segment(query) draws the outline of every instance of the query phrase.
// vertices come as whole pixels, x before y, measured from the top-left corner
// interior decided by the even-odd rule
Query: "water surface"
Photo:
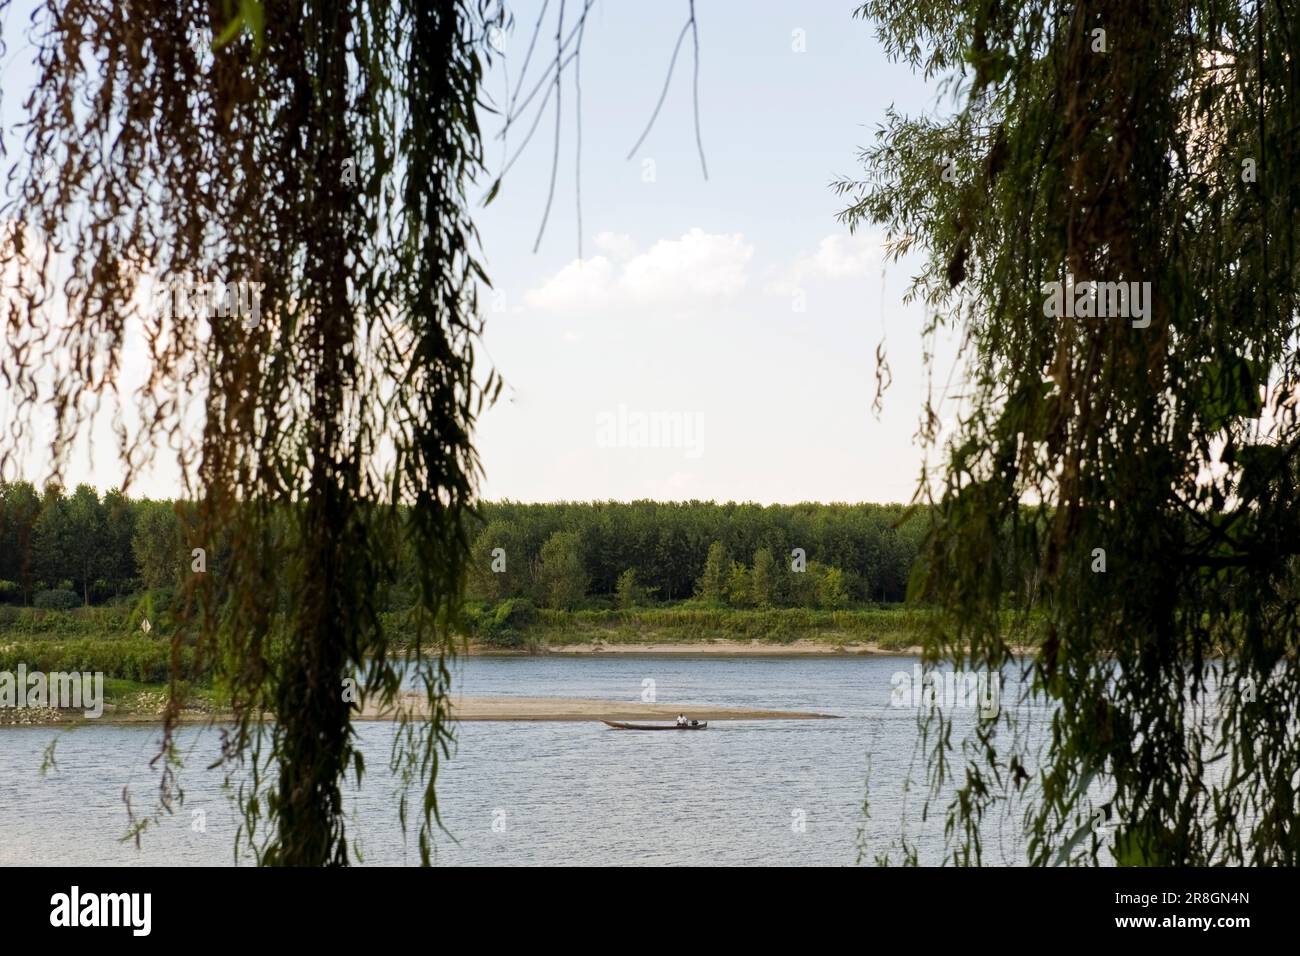
[[[905,833],[920,848],[922,862],[937,862],[942,851],[942,812],[921,821],[925,787],[915,709],[890,706],[892,674],[913,671],[914,657],[672,658],[619,656],[594,658],[520,657],[469,658],[457,665],[457,686],[468,696],[551,696],[640,701],[650,679],[657,702],[815,711],[839,715],[839,720],[718,721],[703,733],[635,733],[610,730],[598,722],[471,722],[459,725],[456,751],[440,773],[439,798],[446,831],[437,841],[440,864],[723,864],[843,865],[871,861]],[[65,732],[50,727],[0,729],[0,864],[232,864],[237,814],[223,790],[221,772],[204,769],[218,751],[217,728],[183,727],[185,806],[144,834],[140,847],[120,841],[127,829],[124,788],[141,811],[152,806],[158,776],[149,766],[159,735],[156,726],[91,724]],[[386,770],[392,725],[367,721],[357,725],[369,771],[361,789],[349,788],[350,831],[368,863],[399,865],[419,862],[414,839],[404,839],[398,819],[396,786]],[[1014,820],[996,820],[987,829],[986,863],[1017,863],[1024,859]],[[57,768],[41,776],[42,756],[55,737]],[[1041,715],[1028,715],[1029,724],[1042,726]]]

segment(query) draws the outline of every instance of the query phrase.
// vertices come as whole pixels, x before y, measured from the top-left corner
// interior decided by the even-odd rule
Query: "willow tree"
[[[116,417],[121,451],[134,475],[160,446],[176,449],[196,511],[188,546],[230,548],[225,574],[192,573],[176,643],[194,642],[234,707],[234,724],[223,732],[221,757],[238,782],[246,842],[264,864],[342,864],[350,860],[342,794],[348,775],[365,771],[352,726],[351,678],[361,699],[392,706],[405,676],[416,675],[427,700],[426,718],[403,721],[390,759],[403,780],[421,782],[419,845],[427,863],[437,814],[434,779],[450,738],[447,704],[449,632],[461,595],[469,546],[466,527],[479,470],[470,430],[496,379],[475,373],[476,289],[484,282],[465,191],[483,170],[475,103],[490,50],[483,41],[502,16],[488,0],[175,3],[164,0],[50,0],[28,27],[38,75],[20,131],[24,158],[11,173],[2,269],[16,281],[6,294],[4,377],[20,416],[4,438],[10,464],[27,433],[52,410],[51,451],[58,462],[102,399],[130,401],[140,414]],[[420,554],[417,603],[406,646],[382,627],[374,595],[406,545]],[[124,359],[147,361],[149,381],[137,394],[117,395]],[[180,794],[170,761],[164,763],[163,803]],[[174,692],[166,715],[169,742],[180,702]],[[219,282],[206,306],[196,293]]]
[[[848,224],[883,227],[897,255],[913,249],[925,263],[911,291],[927,305],[929,328],[954,327],[966,345],[966,393],[931,484],[937,516],[913,591],[946,612],[926,646],[926,659],[996,669],[1013,666],[1017,627],[1032,626],[1043,639],[1025,665],[1028,698],[1051,705],[1050,740],[1041,755],[1014,729],[1016,707],[979,726],[963,746],[946,716],[926,717],[930,798],[946,803],[947,859],[964,864],[981,860],[980,821],[996,807],[1021,806],[1032,862],[1297,864],[1300,860],[1300,634],[1297,623],[1300,503],[1297,499],[1297,217],[1300,213],[1300,20],[1288,3],[1185,0],[1070,2],[926,0],[913,6],[873,0],[861,7],[892,57],[951,83],[957,106],[938,117],[891,116],[863,157],[868,176],[843,182]],[[938,437],[945,412],[932,406],[925,417],[928,434]],[[1035,573],[1018,578],[1012,555],[1032,557]]]

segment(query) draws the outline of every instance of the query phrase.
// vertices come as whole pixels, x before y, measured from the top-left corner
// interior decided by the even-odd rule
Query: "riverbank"
[[[871,607],[837,610],[790,608],[737,609],[689,603],[622,609],[539,610],[526,602],[506,601],[493,606],[471,605],[455,652],[472,657],[588,657],[743,658],[870,657],[920,654],[923,637],[934,622],[930,611],[906,607]],[[177,666],[186,702],[181,721],[209,721],[226,716],[225,702],[216,698],[192,648],[184,645],[175,658],[168,635],[173,625],[165,614],[146,632],[137,618],[121,609],[88,608],[58,611],[27,609],[0,622],[0,670],[105,674],[104,720],[120,722],[157,722],[163,714],[173,665]],[[74,724],[85,719],[78,711],[0,709],[0,725]],[[557,711],[577,717],[524,716],[478,716],[473,709],[461,712],[462,719],[650,719],[655,713],[601,715],[580,708]],[[402,612],[385,612],[382,623],[400,649],[409,621]],[[1032,638],[1019,643],[1020,651],[1032,652]]]
[[[53,725],[66,726],[105,722],[112,723],[156,723],[161,721],[168,697],[168,684],[164,682],[143,682],[107,677],[104,682],[104,694],[101,717],[86,718],[86,708],[24,707],[0,706],[0,730],[6,727],[39,726]],[[181,723],[204,722],[228,715],[209,687],[187,685],[183,690],[185,704],[181,712]]]
[[[472,657],[583,657],[745,658],[870,657],[920,654],[922,640],[933,619],[928,611],[903,607],[820,610],[793,608],[739,609],[682,604],[647,608],[559,611],[510,601],[496,607],[470,607],[465,630],[456,644],[456,653]],[[228,710],[216,696],[191,647],[183,645],[174,659],[165,616],[146,634],[131,617],[100,608],[65,611],[26,610],[6,627],[0,625],[0,670],[105,674],[104,720],[116,722],[158,722],[164,710],[173,663],[187,703],[180,717],[185,723],[221,719]],[[0,708],[0,725],[75,724],[85,719],[79,711]],[[407,621],[398,611],[382,614],[384,625],[400,648]],[[570,719],[562,716],[481,717],[467,710],[461,719]],[[580,715],[571,719],[604,719],[598,714],[572,708],[561,713]],[[649,719],[623,711],[610,719]],[[1032,652],[1032,642],[1024,642],[1019,649]]]
[[[629,652],[734,654],[739,653],[907,652],[920,645],[935,620],[930,610],[907,607],[864,607],[835,610],[800,608],[730,608],[692,602],[621,609],[597,608],[567,610],[537,608],[525,601],[510,599],[492,606],[470,605],[465,609],[465,635],[477,653],[490,653],[492,648],[532,653]]]
[[[622,609],[590,607],[571,610],[537,608],[526,600],[510,599],[493,604],[471,602],[465,606],[458,635],[474,654],[495,652],[554,653],[602,652],[669,653],[678,649],[688,653],[915,653],[935,624],[934,611],[908,606],[870,606],[834,610],[791,607],[737,608],[708,605],[692,601]],[[57,610],[1,608],[0,621],[0,669],[17,652],[42,658],[44,670],[87,669],[141,681],[159,680],[172,664],[169,636],[175,626],[169,613],[159,613],[146,631],[142,613],[119,606]],[[381,612],[380,621],[391,641],[401,646],[412,633],[407,611]],[[1007,636],[1016,646],[1035,647],[1042,636],[1006,615]],[[189,664],[190,648],[181,647],[183,671]]]
[[[521,647],[504,647],[482,643],[471,643],[467,649],[468,656],[530,656],[534,655],[583,657],[600,656],[724,657],[758,657],[763,658],[844,655],[920,655],[920,645],[905,646],[887,645],[871,642],[833,642],[814,639],[802,639],[786,642],[752,640],[744,641],[719,639],[692,641],[593,641],[585,643],[540,644]]]
[[[679,713],[688,713],[692,718],[711,721],[740,720],[797,720],[834,719],[835,715],[810,712],[673,703],[667,704],[559,697],[457,697],[451,701],[452,718],[459,721],[538,721],[671,720]],[[102,717],[89,720],[80,709],[30,708],[0,708],[0,726],[78,726],[96,723],[161,723],[165,702],[165,690],[162,686],[116,703],[106,703]],[[365,721],[392,721],[404,715],[417,720],[428,715],[427,701],[420,693],[407,692],[391,707],[369,703],[354,718]],[[209,705],[183,708],[180,723],[221,722],[230,720],[230,713]]]
[[[477,642],[462,644],[459,651],[469,657],[514,657],[547,656],[580,658],[605,656],[683,658],[787,658],[839,656],[891,656],[920,653],[920,647],[900,648],[871,643],[834,643],[812,640],[780,642],[752,640],[648,641],[603,641],[598,639],[583,643],[533,644],[523,647],[505,647]],[[588,701],[563,698],[464,698],[454,705],[457,720],[642,720],[676,716],[674,705],[621,705],[611,711],[609,701]],[[162,720],[169,686],[165,680],[141,681],[110,677],[105,680],[103,714],[95,722],[122,723],[156,723]],[[0,707],[0,726],[74,725],[89,722],[80,709]],[[183,724],[229,719],[229,712],[204,683],[185,686],[185,703],[179,719]],[[703,708],[691,712],[698,719],[812,719],[827,715],[773,711]],[[41,651],[62,650],[56,642],[0,648],[39,659]],[[58,661],[69,670],[95,670],[95,660]],[[358,719],[387,719],[370,707]],[[148,667],[162,677],[166,663],[161,659]],[[160,656],[167,646],[159,641]]]
[[[678,713],[685,713],[695,719],[720,721],[729,720],[801,720],[834,719],[834,715],[809,712],[687,704],[681,702],[666,704],[597,699],[510,696],[506,697],[456,697],[451,708],[454,719],[461,721],[532,721],[655,720],[672,721]],[[427,715],[427,702],[421,694],[409,693],[404,695],[395,708],[366,707],[358,717],[362,720],[392,720],[403,712],[416,719]]]

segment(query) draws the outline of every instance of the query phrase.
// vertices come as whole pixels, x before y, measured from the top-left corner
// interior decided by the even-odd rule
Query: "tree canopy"
[[[233,553],[226,575],[190,574],[178,643],[194,644],[227,684],[237,717],[221,751],[227,768],[251,771],[239,795],[245,823],[241,836],[264,863],[347,863],[349,853],[341,787],[345,775],[364,771],[342,682],[358,675],[364,697],[391,702],[405,679],[424,689],[431,719],[403,724],[391,762],[404,779],[420,778],[421,859],[430,859],[437,766],[447,742],[447,627],[460,602],[469,547],[466,523],[480,470],[470,431],[497,379],[473,373],[481,269],[465,190],[483,173],[477,94],[490,49],[485,35],[504,15],[487,0],[205,4],[73,0],[40,8],[27,32],[39,76],[22,126],[18,190],[6,204],[0,269],[20,280],[7,303],[3,375],[19,408],[0,453],[8,475],[37,409],[55,412],[50,444],[58,463],[101,400],[116,400],[127,329],[141,329],[151,376],[138,395],[139,429],[117,418],[120,446],[132,477],[160,447],[175,448],[196,513],[185,544],[205,547],[223,535]],[[419,549],[415,647],[394,655],[376,610],[377,582],[389,578],[406,541]],[[178,795],[169,770],[160,796],[165,807]],[[274,603],[281,587],[295,595],[285,614]],[[211,299],[191,294],[194,285],[219,290]],[[63,535],[54,522],[34,534]]]
[[[1300,858],[1299,627],[1295,577],[1300,528],[1297,488],[1297,217],[1300,213],[1298,24],[1288,4],[1212,0],[898,4],[872,0],[861,7],[891,56],[948,81],[959,105],[948,116],[891,116],[862,155],[868,176],[840,182],[846,224],[883,227],[895,256],[915,249],[924,262],[913,288],[937,326],[956,326],[966,343],[966,396],[952,433],[942,439],[933,489],[935,527],[923,554],[917,592],[949,612],[927,646],[928,660],[953,659],[992,669],[1015,666],[1001,609],[1011,573],[996,542],[1009,526],[1016,552],[1037,562],[1032,587],[1012,589],[1018,611],[1044,614],[1048,637],[1029,663],[1029,694],[1053,705],[1049,745],[1036,758],[1010,729],[1015,708],[980,726],[974,746],[956,758],[947,717],[934,715],[928,755],[934,794],[952,782],[950,859],[980,860],[979,820],[992,809],[1027,796],[1030,857],[1036,863],[1100,859],[1171,865],[1296,863]],[[944,411],[930,407],[924,433],[937,441]]]

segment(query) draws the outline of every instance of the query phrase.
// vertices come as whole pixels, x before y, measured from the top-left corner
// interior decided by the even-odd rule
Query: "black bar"
[[[36,937],[99,939],[129,945],[210,941],[225,946],[246,942],[338,945],[404,939],[409,931],[432,945],[444,933],[496,941],[502,932],[560,932],[560,938],[602,933],[611,912],[622,916],[631,939],[648,930],[658,936],[665,924],[688,926],[701,917],[734,938],[762,937],[775,923],[821,931],[846,926],[860,939],[925,939],[944,948],[997,939],[1084,941],[1096,939],[1184,943],[1194,938],[1230,945],[1255,933],[1279,934],[1295,928],[1295,873],[1276,869],[877,869],[829,872],[673,871],[633,868],[596,872],[581,867],[542,874],[530,870],[357,868],[332,870],[109,868],[0,868],[0,905],[7,947]],[[54,926],[61,893],[70,902],[74,885],[84,908],[88,894],[150,894],[148,935],[137,935],[128,918],[108,927]],[[656,902],[643,909],[634,902],[651,893]],[[143,895],[132,910],[122,912],[143,915]],[[123,907],[116,897],[107,910]]]

